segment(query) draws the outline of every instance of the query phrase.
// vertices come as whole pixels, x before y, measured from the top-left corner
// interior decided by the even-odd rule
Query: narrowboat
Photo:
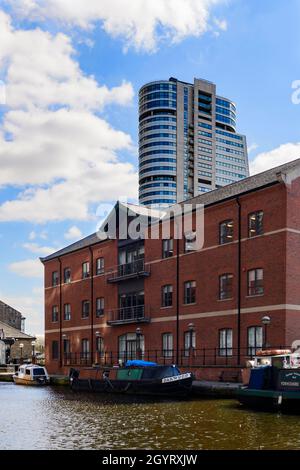
[[[300,352],[288,353],[285,352],[273,355],[266,351],[265,355],[263,351],[255,359],[251,369],[250,378],[248,386],[239,388],[238,397],[240,403],[248,407],[270,410],[295,411],[300,412]]]
[[[165,396],[169,398],[178,397],[186,397],[191,391],[194,375],[190,372],[181,374],[176,365],[169,365],[163,366],[150,362],[138,360],[133,360],[126,363],[125,367],[120,367],[98,370],[94,369],[95,373],[95,378],[84,379],[79,378],[79,371],[75,369],[70,369],[70,385],[73,391],[85,391],[139,395]],[[102,373],[102,378],[97,377],[98,372]]]
[[[13,375],[14,382],[18,385],[40,386],[47,385],[50,381],[49,376],[45,367],[33,364],[26,364],[19,366],[18,372]]]

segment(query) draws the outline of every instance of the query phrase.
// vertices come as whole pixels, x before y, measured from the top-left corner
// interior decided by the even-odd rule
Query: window
[[[228,220],[223,222],[222,222],[219,227],[219,242],[221,245],[224,244],[229,243],[233,241],[233,232],[234,224],[232,220]]]
[[[263,328],[260,326],[254,326],[248,328],[248,355],[251,356],[256,355],[257,351],[262,349],[263,343]]]
[[[53,306],[52,309],[52,322],[58,322],[58,306]]]
[[[249,221],[248,226],[249,224],[249,238],[253,237],[264,234],[263,225],[263,219],[264,215],[263,211],[258,211],[253,213],[249,214]]]
[[[248,270],[248,296],[262,295],[264,294],[263,275],[263,269],[259,268],[259,269]]]
[[[64,354],[70,354],[71,350],[70,345],[70,340],[68,339],[64,339],[63,342],[63,350]]]
[[[104,303],[105,305],[104,297],[101,297],[96,299],[96,317],[100,317],[104,315]]]
[[[82,264],[82,278],[84,279],[89,277],[90,275],[90,269],[89,262],[86,262]]]
[[[185,233],[184,240],[185,244],[184,247],[185,253],[193,251],[197,250],[196,249],[196,234],[195,232]]]
[[[219,356],[226,356],[224,357],[232,356],[233,352],[232,348],[233,344],[233,333],[232,329],[223,329],[219,331]]]
[[[105,355],[104,354],[104,342],[103,337],[99,336],[97,337],[96,338],[96,352],[101,356]]]
[[[166,239],[162,241],[162,249],[163,253],[162,254],[163,258],[167,258],[172,257],[174,253],[173,248],[173,239]]]
[[[99,275],[104,273],[104,259],[103,257],[96,259],[96,275]]]
[[[187,304],[191,304],[196,302],[196,281],[189,281],[184,283],[184,303]]]
[[[58,271],[54,271],[56,272],[52,272],[52,286],[54,287],[58,285],[59,283],[59,275]]]
[[[84,359],[88,359],[90,350],[89,341],[89,339],[82,339],[81,344],[81,358]]]
[[[84,300],[82,303],[82,318],[88,318],[90,313],[90,302],[88,300]]]
[[[166,285],[162,287],[162,307],[168,307],[172,306],[173,287],[172,285]]]
[[[165,333],[163,334],[162,335],[162,347],[163,357],[168,358],[174,357],[173,356],[173,337],[172,333]]]
[[[233,297],[233,275],[231,274],[224,274],[219,277],[219,300],[223,300],[230,299]]]
[[[69,304],[65,304],[64,307],[64,320],[68,321],[71,320],[71,305]]]
[[[52,359],[57,360],[59,356],[59,345],[58,341],[52,341]]]
[[[64,271],[64,283],[70,283],[71,281],[71,272],[70,268],[65,268]]]
[[[196,332],[194,331],[186,331],[184,334],[184,354],[187,358],[189,356],[191,347],[192,348],[195,349],[196,347]]]

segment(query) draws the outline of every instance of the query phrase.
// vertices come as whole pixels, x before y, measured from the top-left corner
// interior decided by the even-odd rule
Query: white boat
[[[45,367],[33,364],[24,364],[19,367],[18,371],[13,375],[13,379],[16,384],[21,385],[30,385],[39,386],[46,385],[50,382],[49,376]]]

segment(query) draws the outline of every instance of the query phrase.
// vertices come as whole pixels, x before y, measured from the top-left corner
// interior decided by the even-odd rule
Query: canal
[[[173,401],[135,400],[131,398],[102,395],[77,394],[64,387],[53,387],[38,388],[17,386],[11,383],[0,383],[0,449],[151,449],[155,450],[166,449],[287,449],[300,449],[300,420],[298,416],[248,411],[240,408],[234,400],[208,400],[200,399],[188,401]]]

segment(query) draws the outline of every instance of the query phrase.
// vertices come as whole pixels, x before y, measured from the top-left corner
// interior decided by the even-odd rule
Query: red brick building
[[[200,196],[188,201],[192,205],[201,204],[205,206],[204,225],[204,246],[199,250],[193,251],[188,239],[174,239],[174,220],[171,221],[171,239],[115,239],[102,241],[94,234],[42,260],[45,266],[45,328],[46,364],[50,373],[67,373],[70,366],[84,367],[94,364],[111,364],[125,358],[142,357],[160,362],[176,362],[183,366],[194,367],[200,377],[218,378],[220,371],[230,367],[239,367],[261,347],[289,347],[300,338],[300,159]],[[132,206],[131,214],[140,215],[140,209]],[[271,324],[264,326],[261,319],[268,316]],[[129,206],[118,204],[116,210],[128,210]]]

